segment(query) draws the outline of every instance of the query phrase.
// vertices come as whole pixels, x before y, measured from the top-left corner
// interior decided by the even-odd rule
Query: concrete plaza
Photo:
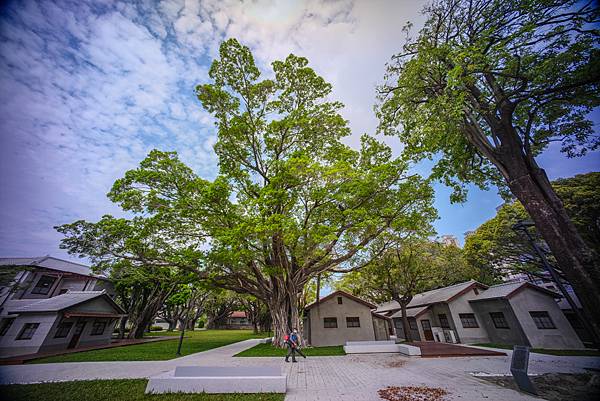
[[[285,363],[283,358],[233,358],[234,354],[257,344],[259,340],[247,340],[219,348],[167,361],[86,362],[0,366],[0,384],[101,379],[146,378],[169,371],[178,366],[242,366],[279,365],[288,373],[287,401],[379,401],[377,390],[389,386],[421,386],[440,387],[449,391],[448,400],[478,400],[485,399],[490,401],[525,400],[540,400],[515,391],[491,384],[475,377],[473,373],[509,374],[511,352],[506,350],[507,356],[435,358],[411,358],[393,354],[373,354],[300,358],[298,363]],[[553,373],[572,373],[585,372],[586,368],[600,369],[600,357],[573,357],[530,354],[530,374]]]

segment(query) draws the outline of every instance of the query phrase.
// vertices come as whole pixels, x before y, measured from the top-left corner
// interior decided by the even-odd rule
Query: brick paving
[[[490,401],[527,401],[540,400],[506,388],[500,387],[474,377],[472,373],[480,372],[490,374],[509,374],[510,350],[505,356],[487,356],[435,358],[410,358],[395,354],[369,354],[323,357],[300,358],[298,363],[285,363],[283,358],[245,358],[231,356],[257,344],[257,340],[247,340],[238,343],[168,361],[94,362],[44,364],[13,366],[0,366],[0,383],[29,383],[33,382],[125,378],[147,378],[173,369],[177,366],[280,366],[288,374],[288,387],[286,401],[380,401],[376,390],[389,386],[420,386],[441,387],[449,392],[448,400],[457,401],[485,400]],[[532,374],[555,372],[571,373],[582,372],[587,368],[600,369],[600,358],[590,357],[560,357],[548,355],[531,354],[529,367]]]

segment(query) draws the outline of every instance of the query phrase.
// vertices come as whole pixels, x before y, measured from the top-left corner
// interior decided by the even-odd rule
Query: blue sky
[[[419,14],[423,1],[201,1],[143,1],[118,3],[113,1],[29,1],[3,1],[0,14],[0,256],[65,255],[58,247],[60,237],[51,227],[79,219],[95,220],[105,213],[119,214],[119,210],[104,197],[115,179],[138,164],[151,149],[176,150],[185,162],[205,178],[213,178],[218,170],[212,149],[215,139],[212,119],[202,108],[193,94],[194,85],[208,81],[207,70],[223,38],[234,37],[251,47],[261,68],[267,69],[270,62],[292,53],[307,57],[312,67],[334,86],[333,97],[345,103],[344,116],[349,120],[353,135],[345,141],[356,146],[361,133],[374,133],[376,124],[372,109],[375,99],[375,85],[382,82],[385,64],[402,46],[402,26],[409,20],[418,28],[424,20]],[[438,184],[436,202],[441,218],[436,224],[439,234],[455,234],[462,240],[463,232],[473,229],[493,215],[500,200],[494,191],[484,192],[473,190],[466,204],[450,205],[446,188]],[[553,147],[539,159],[552,178],[599,169],[600,160],[598,152],[577,160],[567,160]],[[395,139],[385,138],[397,151],[401,144]]]

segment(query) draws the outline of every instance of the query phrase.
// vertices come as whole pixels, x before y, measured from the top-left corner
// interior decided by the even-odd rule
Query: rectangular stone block
[[[403,354],[409,356],[421,356],[421,351],[420,347],[403,344],[398,344],[399,351]]]
[[[286,393],[286,376],[279,367],[272,366],[268,367],[210,367],[188,366],[186,367],[178,367],[172,371],[150,378],[146,388],[146,393],[225,393]]]
[[[347,354],[360,353],[396,353],[400,352],[398,345],[392,340],[388,340],[384,341],[352,341],[346,342],[344,349]]]

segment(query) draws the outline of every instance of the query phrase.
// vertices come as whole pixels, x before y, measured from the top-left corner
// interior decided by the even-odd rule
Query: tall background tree
[[[196,92],[204,108],[215,116],[218,139],[214,147],[219,163],[220,173],[213,182],[200,178],[172,152],[152,151],[137,169],[130,170],[113,185],[108,197],[135,218],[121,221],[123,233],[110,224],[118,220],[107,216],[107,227],[84,222],[63,228],[67,238],[62,242],[73,252],[96,256],[97,263],[127,260],[139,265],[166,266],[186,272],[195,271],[211,285],[255,297],[269,306],[276,344],[282,347],[285,334],[293,327],[301,327],[301,301],[305,286],[316,277],[339,266],[359,266],[384,250],[375,240],[391,229],[395,232],[414,231],[431,222],[435,215],[432,205],[433,192],[428,182],[408,171],[408,163],[392,157],[391,148],[364,134],[358,151],[343,144],[340,139],[350,134],[347,122],[339,114],[342,104],[331,100],[331,85],[309,68],[306,58],[290,55],[283,61],[273,61],[273,79],[262,79],[249,49],[231,38],[221,45],[218,59],[213,62],[209,74],[212,83],[197,86]],[[95,249],[96,241],[102,250]]]
[[[467,260],[481,271],[480,281],[490,284],[500,280],[509,272],[523,272],[535,275],[541,272],[543,266],[528,240],[513,230],[512,226],[520,220],[526,220],[530,218],[521,204],[517,201],[504,204],[493,218],[480,225],[475,231],[466,238],[464,249]],[[600,252],[600,195],[598,189],[600,185],[600,172],[594,172],[557,180],[552,182],[553,187],[563,202],[568,214],[587,244],[597,252]],[[538,233],[533,229],[532,235],[539,239]],[[549,255],[550,263],[556,263],[553,257]]]
[[[192,271],[197,279],[201,275],[197,268],[198,243],[195,246],[168,241],[167,233],[175,227],[174,221],[170,223],[165,219],[137,217],[132,219],[116,218],[107,215],[94,224],[82,220],[54,228],[65,236],[59,246],[72,254],[88,257],[92,261],[94,272],[105,274],[115,285],[117,300],[128,313],[127,318],[120,321],[120,337],[124,336],[126,324],[130,325],[129,338],[141,338],[169,297],[173,295],[179,285],[189,282],[189,275]]]
[[[542,168],[536,163],[536,156],[554,142],[560,143],[563,152],[572,158],[599,147],[600,141],[588,116],[600,103],[600,83],[599,10],[594,1],[494,0],[439,0],[424,9],[428,22],[415,38],[409,37],[402,53],[395,55],[388,67],[387,82],[380,89],[380,103],[377,109],[381,131],[389,135],[398,135],[404,143],[404,157],[414,161],[435,157],[434,176],[454,188],[453,200],[465,200],[467,182],[485,189],[492,183],[517,198],[535,223],[537,231],[545,240],[565,275],[572,284],[597,332],[600,333],[600,266],[598,254],[587,245],[571,220]]]

